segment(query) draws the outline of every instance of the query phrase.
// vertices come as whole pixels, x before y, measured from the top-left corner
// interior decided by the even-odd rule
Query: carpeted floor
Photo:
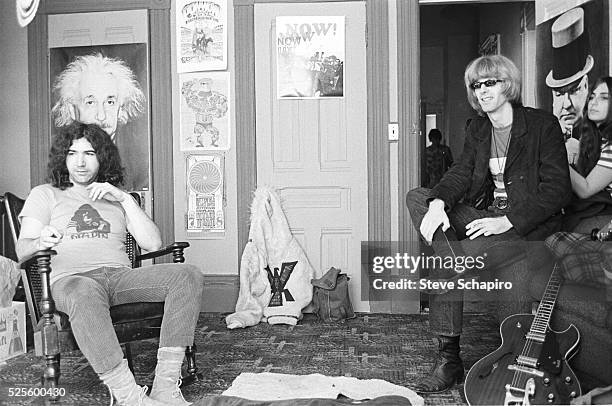
[[[377,378],[411,388],[416,380],[430,369],[435,345],[427,333],[427,316],[415,315],[361,314],[343,324],[318,322],[315,316],[309,314],[296,326],[272,326],[263,323],[247,329],[229,330],[225,327],[224,315],[216,313],[201,313],[196,333],[197,364],[205,379],[183,389],[184,396],[191,401],[204,397],[221,394],[241,372],[271,372],[293,374],[319,373],[331,376],[349,376],[366,379]],[[109,396],[106,388],[99,380],[79,351],[62,354],[60,386],[67,390],[59,405],[109,405]],[[42,398],[8,397],[9,388],[25,388],[38,387],[44,361],[31,352],[10,360],[0,368],[0,404],[12,405],[43,404]],[[464,332],[462,336],[462,355],[468,368],[480,358],[495,349],[500,343],[496,323],[492,315],[471,313],[464,318]],[[137,382],[148,385],[152,383],[156,358],[157,340],[149,340],[134,344],[133,350]],[[463,386],[458,386],[450,391],[424,398],[427,405],[464,405]]]

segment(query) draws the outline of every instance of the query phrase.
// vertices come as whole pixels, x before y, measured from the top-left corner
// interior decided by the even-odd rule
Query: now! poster
[[[345,21],[344,16],[278,16],[276,22],[277,98],[310,98],[343,97],[345,49]]]

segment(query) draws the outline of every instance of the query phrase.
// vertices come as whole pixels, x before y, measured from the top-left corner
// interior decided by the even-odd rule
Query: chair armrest
[[[50,260],[51,256],[58,254],[55,250],[47,249],[49,250],[41,250],[37,251],[21,260],[19,263],[20,269],[26,269],[34,265],[38,265],[38,259],[45,259]]]
[[[161,249],[137,256],[137,260],[143,260],[156,258],[164,255],[171,254],[173,255],[173,263],[182,263],[185,261],[183,253],[184,249],[191,245],[187,242],[175,242]]]

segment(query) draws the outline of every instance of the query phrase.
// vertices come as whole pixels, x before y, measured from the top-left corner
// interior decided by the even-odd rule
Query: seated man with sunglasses
[[[560,228],[560,211],[571,198],[571,188],[563,135],[557,119],[550,113],[522,106],[520,73],[512,61],[500,54],[478,57],[467,66],[464,77],[468,100],[479,116],[468,123],[462,155],[433,189],[417,188],[407,193],[407,204],[413,221],[425,241],[433,247],[436,256],[465,261],[470,257],[481,258],[483,265],[472,270],[497,270],[524,252],[530,239],[541,241]],[[459,355],[459,339],[462,329],[463,295],[465,289],[460,286],[461,279],[473,275],[463,267],[431,269],[429,280],[456,281],[454,287],[446,284],[447,289],[430,291],[430,331],[438,337],[439,349],[437,361],[429,375],[420,381],[416,389],[420,393],[433,393],[443,391],[462,381],[464,373],[463,363]]]

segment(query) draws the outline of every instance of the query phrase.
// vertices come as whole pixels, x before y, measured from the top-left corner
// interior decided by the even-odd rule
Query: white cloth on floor
[[[249,240],[243,252],[240,268],[240,290],[234,313],[226,317],[227,328],[242,328],[255,325],[264,320],[271,324],[290,324],[295,325],[302,316],[302,309],[309,305],[312,299],[312,286],[310,281],[321,276],[310,264],[300,245],[291,232],[278,195],[271,187],[259,187],[256,191],[251,207],[251,223],[249,233]]]
[[[313,398],[323,398],[336,399],[341,394],[355,400],[362,400],[391,395],[402,396],[408,399],[415,406],[424,405],[423,398],[410,389],[377,379],[362,380],[351,377],[331,377],[319,374],[301,375],[295,375],[272,373],[242,373],[235,379],[230,387],[222,394],[226,396],[234,396],[254,400],[266,401],[290,399]]]

